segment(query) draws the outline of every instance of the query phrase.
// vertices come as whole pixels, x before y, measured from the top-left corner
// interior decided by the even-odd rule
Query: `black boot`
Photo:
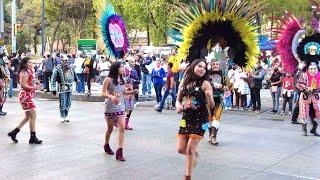
[[[13,142],[18,143],[18,140],[16,138],[17,133],[21,130],[17,129],[19,128],[15,128],[14,130],[8,133],[8,136],[11,137],[12,141],[15,141]]]
[[[318,123],[316,121],[312,121],[312,126],[313,124],[312,130],[311,128],[310,133],[314,134],[314,136],[320,137],[320,135],[318,134],[316,130],[317,130]]]
[[[303,136],[307,136],[307,124],[302,124],[302,134]]]
[[[2,112],[3,106],[0,106],[0,116],[4,116],[8,113],[7,112],[3,112],[3,110]]]
[[[29,140],[29,144],[42,144],[42,140],[39,140],[36,136],[36,132],[31,132],[31,135]]]
[[[217,133],[218,131],[219,130],[214,127],[212,127],[211,131],[210,140],[209,138],[209,143],[213,145],[218,145],[218,143],[216,139]]]
[[[211,136],[212,128],[214,127],[209,127],[208,129],[209,135],[209,139]]]

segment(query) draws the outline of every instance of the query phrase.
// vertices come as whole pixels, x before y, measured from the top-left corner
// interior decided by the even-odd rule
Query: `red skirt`
[[[33,98],[35,94],[35,91],[34,90],[28,91],[21,89],[23,90],[20,90],[19,94],[18,98],[19,96],[19,101],[22,107],[22,109],[26,111],[31,110],[36,108],[34,101],[33,103]]]

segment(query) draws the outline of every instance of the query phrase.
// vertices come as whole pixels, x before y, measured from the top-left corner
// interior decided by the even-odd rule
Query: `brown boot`
[[[185,174],[185,180],[191,180],[191,176],[186,176]]]

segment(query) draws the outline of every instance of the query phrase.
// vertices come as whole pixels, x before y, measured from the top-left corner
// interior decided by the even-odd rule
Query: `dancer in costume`
[[[212,124],[209,125],[209,142],[213,145],[218,145],[217,138],[216,140],[219,127],[221,116],[223,109],[223,102],[225,82],[224,73],[221,69],[220,66],[220,61],[216,58],[218,57],[211,57],[213,58],[212,60],[210,56],[206,59],[210,58],[211,62],[211,70],[209,70],[209,78],[211,85],[213,89],[213,94],[215,105],[213,112],[212,120]]]
[[[319,85],[318,79],[319,75],[318,70],[318,61],[320,58],[320,34],[318,33],[319,27],[319,23],[315,23],[315,17],[312,18],[311,25],[306,27],[302,27],[301,23],[293,14],[287,13],[284,19],[281,19],[283,25],[279,32],[279,37],[277,45],[277,51],[281,57],[284,70],[289,73],[294,73],[295,69],[299,69],[299,76],[297,80],[296,87],[300,91],[299,108],[294,109],[292,122],[296,124],[295,118],[298,110],[299,112],[299,119],[302,124],[303,135],[307,136],[307,120],[309,119],[313,126],[310,132],[316,136],[320,136],[316,131],[318,123],[313,119],[319,118],[319,102]],[[314,5],[314,7],[320,7],[318,5]],[[314,8],[317,12],[319,8]],[[308,28],[308,32],[304,30]],[[314,15],[319,13],[314,12]],[[316,2],[310,1],[314,4]]]
[[[118,148],[116,152],[116,159],[120,161],[125,161],[123,155],[124,137],[126,113],[125,114],[126,108],[124,97],[126,95],[133,95],[139,92],[137,90],[131,91],[127,91],[126,88],[124,76],[124,68],[122,62],[114,62],[111,67],[108,77],[104,80],[102,92],[102,96],[106,98],[105,103],[105,117],[108,127],[105,136],[105,142],[104,149],[107,154],[112,155],[114,154],[109,144],[111,134],[113,130],[114,123],[117,123],[119,128],[119,132],[118,136],[119,142]]]
[[[192,170],[194,169],[196,159],[198,155],[197,148],[207,128],[208,124],[208,116],[210,112],[208,112],[208,108],[213,110],[214,104],[212,93],[213,94],[211,85],[208,80],[207,64],[205,59],[194,60],[190,66],[185,75],[185,77],[182,81],[179,88],[177,100],[176,105],[177,112],[181,112],[183,113],[181,121],[177,138],[177,142],[178,152],[182,154],[186,155],[186,164],[185,175],[186,179],[191,179]]]
[[[6,101],[8,93],[8,89],[10,81],[10,72],[6,64],[8,61],[7,55],[6,57],[4,53],[3,53],[1,54],[0,55],[0,116],[4,116],[8,113],[7,112],[3,112],[3,108],[4,104]]]
[[[23,120],[21,120],[17,127],[12,131],[8,133],[8,136],[10,136],[13,142],[18,143],[18,141],[16,137],[17,134],[24,125],[28,122],[29,122],[31,136],[29,140],[30,145],[31,144],[41,144],[43,140],[39,140],[36,136],[36,130],[35,126],[36,120],[36,112],[35,108],[36,108],[33,98],[35,94],[35,91],[40,89],[40,83],[36,81],[35,77],[34,79],[33,64],[30,58],[28,57],[24,57],[21,62],[21,66],[18,75],[19,73],[19,84],[20,82],[21,89],[19,93],[19,101],[22,107],[22,108],[25,112],[25,116]]]
[[[180,2],[177,6],[177,17],[173,28],[181,35],[176,35],[172,38],[176,40],[182,40],[177,56],[180,64],[182,59],[186,59],[190,64],[196,59],[204,59],[208,54],[208,47],[213,47],[218,43],[222,49],[229,47],[227,51],[229,57],[233,59],[234,63],[242,67],[247,67],[252,68],[255,64],[256,59],[259,53],[258,44],[256,40],[257,36],[255,29],[255,16],[260,13],[263,7],[260,3],[251,3],[245,0],[243,1],[213,0],[198,0],[193,3],[184,4]],[[191,153],[187,153],[186,179],[191,179],[191,172],[194,160],[194,151]],[[178,150],[182,153],[184,153],[183,148],[187,147],[184,143],[189,145],[188,141],[193,140],[192,138],[180,139],[179,137],[178,142],[184,147]],[[193,72],[194,68],[190,68],[189,73]],[[204,111],[202,108],[195,111]],[[210,105],[208,111],[212,112]],[[187,102],[182,102],[182,107],[185,103]],[[225,66],[226,63],[220,64]],[[184,82],[185,83],[187,84],[191,82]],[[193,145],[197,145],[198,141],[197,142]],[[205,129],[200,135],[204,133]],[[210,115],[209,119],[212,119]],[[208,128],[206,125],[204,128]]]
[[[73,85],[72,87],[73,82],[78,82],[76,75],[74,71],[71,67],[69,63],[68,58],[64,57],[62,61],[61,65],[56,66],[53,72],[51,79],[51,91],[55,96],[58,91],[59,97],[59,106],[61,119],[61,123],[68,122],[69,122],[68,116],[69,114],[69,110],[71,106],[71,97],[73,89]],[[57,84],[58,81],[58,86]]]

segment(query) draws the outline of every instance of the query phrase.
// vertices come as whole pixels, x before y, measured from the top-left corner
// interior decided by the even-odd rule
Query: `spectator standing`
[[[154,59],[150,56],[146,56],[148,57],[145,57],[140,65],[141,66],[142,76],[142,94],[145,95],[146,95],[147,92],[151,97],[152,80],[151,82],[151,73],[148,68],[150,68],[146,66],[152,65],[151,64],[153,60]]]
[[[43,67],[42,70],[43,68],[44,84],[44,89],[47,91],[45,92],[50,92],[49,82],[50,82],[53,70],[55,66],[54,60],[53,59],[50,54],[48,54],[46,59],[45,59],[43,63]]]
[[[279,104],[279,100],[281,92],[282,82],[283,79],[282,74],[279,70],[278,66],[274,66],[271,75],[271,77],[269,78],[271,82],[271,88],[270,88],[272,99],[273,105],[273,109],[270,113],[276,114],[277,113],[278,113]]]
[[[171,56],[170,56],[168,61],[169,63],[171,62],[173,64],[172,71],[174,75],[174,80],[176,83],[176,85],[175,90],[178,91],[179,83],[179,65],[180,63],[177,55],[177,51],[174,49],[173,51],[172,49]]]
[[[104,56],[101,56],[100,61],[97,66],[97,70],[100,74],[100,82],[102,86],[104,80],[108,75],[110,70],[111,64],[109,60],[109,57],[106,61]]]
[[[156,98],[158,105],[161,101],[162,97],[162,90],[164,83],[163,79],[166,75],[165,71],[161,65],[160,60],[157,60],[156,63],[155,67],[153,69],[151,75],[152,73],[152,79],[154,87],[156,94]]]
[[[253,73],[253,85],[251,95],[252,106],[253,106],[252,110],[260,112],[261,108],[261,104],[260,91],[262,88],[262,82],[264,78],[265,72],[265,70],[263,69],[260,61],[257,62],[257,67]]]
[[[141,69],[140,64],[142,59],[141,55],[136,55],[135,58],[135,63],[133,69],[135,70],[137,77],[137,78],[133,83],[133,89],[136,90],[136,89],[139,90],[139,85],[141,82],[142,77],[141,73]],[[139,94],[137,93],[136,92],[135,97],[136,102],[137,102],[139,98]]]
[[[294,81],[292,74],[288,73],[286,73],[286,77],[283,79],[282,86],[283,87],[282,89],[283,103],[281,115],[284,115],[285,113],[286,105],[288,102],[289,106],[289,110],[288,115],[292,116],[292,102],[293,98],[294,84],[293,85]]]
[[[83,71],[83,65],[85,60],[83,55],[81,53],[79,57],[75,59],[74,65],[74,69],[78,80],[80,82],[76,84],[76,92],[79,93],[83,93],[81,94],[85,93],[85,81]]]

